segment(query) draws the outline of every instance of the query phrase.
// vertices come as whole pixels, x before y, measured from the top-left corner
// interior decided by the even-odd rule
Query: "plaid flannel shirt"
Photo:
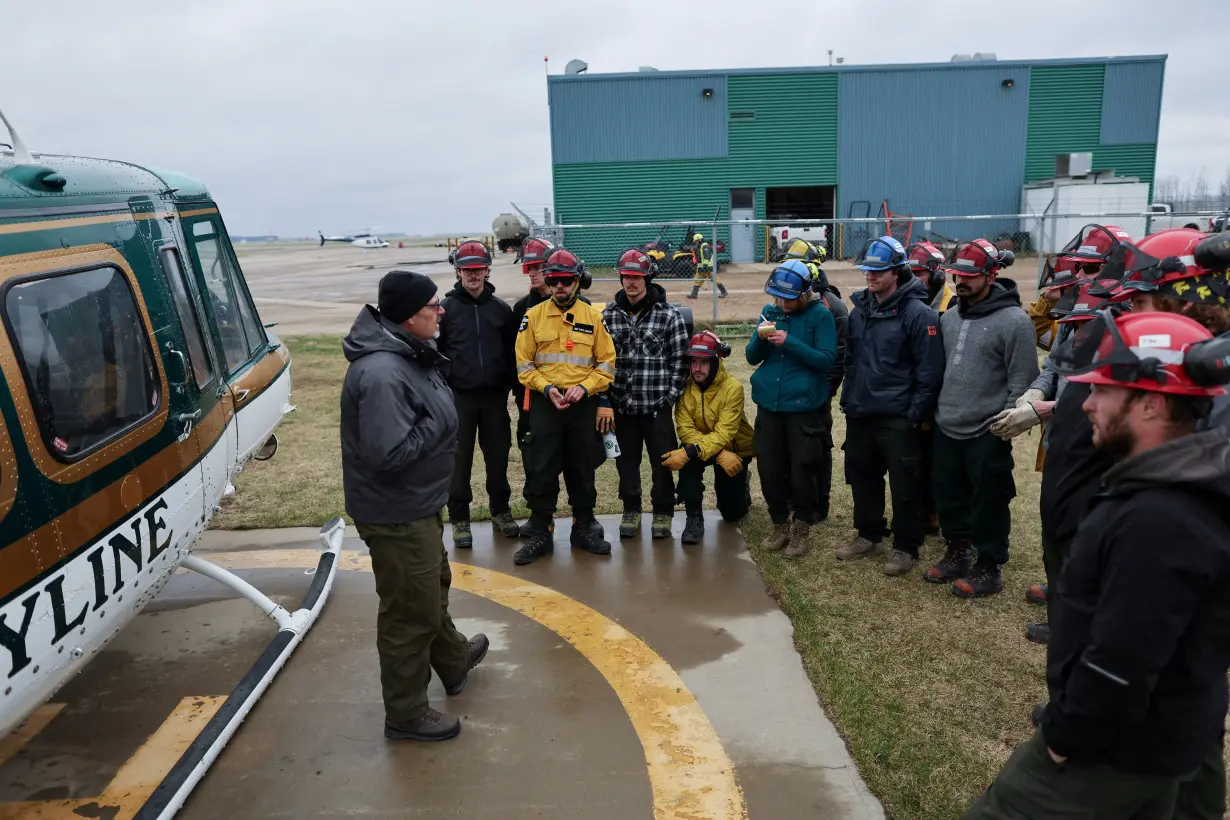
[[[688,367],[684,355],[689,341],[684,320],[677,308],[663,301],[655,301],[635,315],[627,313],[614,299],[603,310],[604,321],[616,347],[616,366],[615,379],[609,390],[612,407],[623,415],[651,415],[662,409],[670,410],[682,394],[688,375]]]

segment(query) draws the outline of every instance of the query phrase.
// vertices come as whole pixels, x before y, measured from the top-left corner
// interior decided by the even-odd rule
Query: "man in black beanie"
[[[394,739],[443,740],[459,734],[460,719],[429,707],[427,690],[433,668],[450,696],[462,692],[469,672],[484,658],[490,642],[481,632],[468,641],[454,626],[447,607],[452,575],[443,543],[443,511],[451,481],[458,426],[452,394],[439,369],[443,359],[435,346],[442,310],[435,283],[420,273],[394,270],[384,276],[379,283],[378,308],[365,305],[342,344],[349,365],[341,395],[341,436],[345,506],[370,552],[378,597],[377,642],[386,715],[385,736]]]

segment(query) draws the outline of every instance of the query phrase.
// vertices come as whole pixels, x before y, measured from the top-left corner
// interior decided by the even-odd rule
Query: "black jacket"
[[[842,411],[851,417],[874,416],[906,417],[913,423],[929,421],[933,416],[943,377],[944,353],[938,330],[938,314],[926,305],[927,289],[919,280],[912,276],[881,304],[866,290],[852,293],[854,308],[849,315],[845,382],[840,403]]]
[[[1047,427],[1047,452],[1043,470],[1039,500],[1042,534],[1050,541],[1056,543],[1068,542],[1073,538],[1084,516],[1090,499],[1098,492],[1103,474],[1115,464],[1111,455],[1093,446],[1093,426],[1082,407],[1090,392],[1090,385],[1067,382],[1056,403],[1053,416]]]
[[[342,344],[346,359],[350,362],[342,387],[340,428],[344,495],[347,514],[356,522],[375,524],[402,524],[440,513],[447,500],[453,468],[458,422],[452,394],[439,369],[442,358],[432,343],[419,341],[381,317],[375,308],[365,305]]]
[[[1076,535],[1069,558],[1062,571],[1053,604],[1046,674],[1051,698],[1039,724],[1049,748],[1077,763],[1104,763],[1126,772],[1173,777],[1194,771],[1221,737],[1230,699],[1226,678],[1230,662],[1230,441],[1221,429],[1188,435],[1124,460],[1108,470]]]
[[[836,286],[827,285],[813,290],[833,315],[837,336],[837,347],[836,358],[829,377],[829,396],[837,396],[843,380],[848,353],[848,341],[849,309]]]
[[[514,347],[517,327],[511,307],[501,299],[494,297],[495,286],[488,282],[477,300],[470,295],[459,280],[442,302],[445,312],[440,321],[440,335],[436,343],[443,356],[448,360],[444,372],[451,388],[459,392],[503,392],[511,389],[516,382]]]

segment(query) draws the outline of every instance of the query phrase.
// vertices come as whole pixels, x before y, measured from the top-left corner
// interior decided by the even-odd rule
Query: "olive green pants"
[[[1041,733],[1037,731],[1034,736],[1018,746],[993,783],[962,816],[962,820],[1016,820],[1020,818],[1053,820],[1171,820],[1180,784],[1180,778],[1138,775],[1118,770],[1106,765],[1058,764],[1050,757]]]
[[[456,630],[448,611],[451,570],[443,543],[443,520],[440,514],[403,524],[383,525],[356,523],[358,533],[370,551],[379,603],[376,640],[380,663],[382,689],[387,721],[402,722],[416,719],[428,708],[428,688],[432,668],[445,684],[457,681],[465,671],[468,657],[468,640]]]

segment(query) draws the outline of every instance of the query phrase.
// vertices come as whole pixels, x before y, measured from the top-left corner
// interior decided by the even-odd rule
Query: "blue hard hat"
[[[810,288],[810,271],[802,260],[789,260],[773,270],[765,286],[765,292],[774,297],[786,300],[800,299]]]
[[[883,236],[876,239],[867,240],[856,259],[855,263],[858,269],[868,271],[882,271],[898,267],[906,263],[907,259],[906,251],[899,241],[891,236]]]

